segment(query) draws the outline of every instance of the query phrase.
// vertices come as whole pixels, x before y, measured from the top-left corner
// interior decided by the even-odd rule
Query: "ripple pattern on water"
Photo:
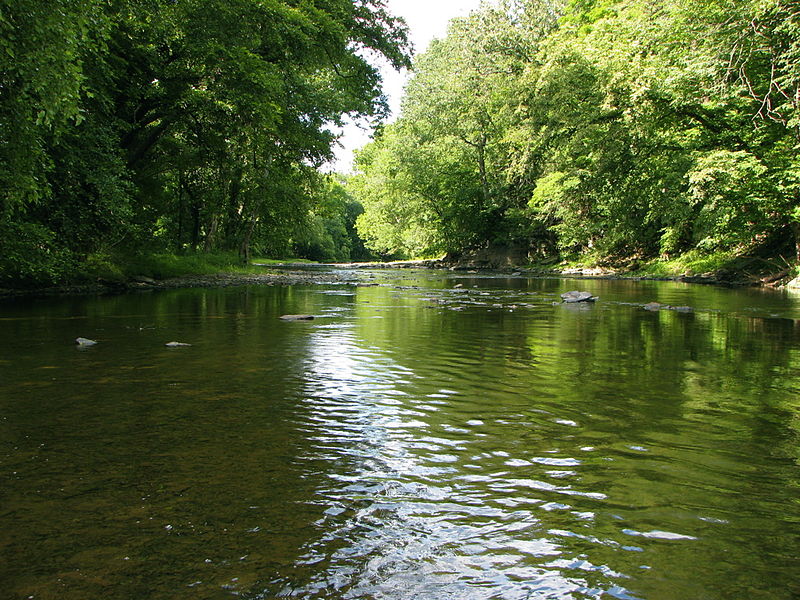
[[[503,438],[502,429],[510,433],[524,420],[531,429],[554,430],[577,428],[575,420],[554,418],[552,412],[511,413],[493,408],[485,396],[500,398],[518,385],[512,381],[498,386],[468,375],[474,357],[468,352],[444,352],[427,363],[445,377],[450,373],[464,373],[459,391],[439,386],[421,401],[410,392],[416,372],[360,346],[351,329],[317,331],[307,369],[306,392],[310,418],[303,424],[313,444],[303,460],[328,466],[330,484],[319,489],[315,501],[325,507],[318,525],[322,534],[307,550],[303,560],[320,571],[313,581],[291,589],[296,597],[330,594],[333,588],[343,597],[370,598],[563,598],[569,595],[627,597],[623,575],[572,551],[542,515],[559,511],[559,522],[573,526],[577,535],[604,509],[605,493],[584,486],[579,471],[585,460],[562,449],[549,449],[546,456],[535,455],[537,448],[520,445],[515,437]],[[620,546],[614,539],[583,536],[592,545]],[[578,566],[567,568],[554,558],[566,556]],[[482,418],[469,418],[478,409]]]
[[[36,597],[177,600],[200,598],[450,599],[661,598],[759,598],[773,600],[800,597],[798,545],[800,458],[797,391],[800,350],[795,305],[772,295],[755,311],[753,293],[639,282],[579,281],[457,273],[378,273],[368,288],[345,282],[336,285],[185,291],[16,306],[0,319],[0,469],[0,578],[9,597]],[[558,294],[579,287],[602,298],[592,306],[562,306]],[[695,307],[692,313],[643,310],[650,301]],[[80,353],[71,342],[80,334],[102,342]],[[315,321],[288,324],[277,318],[284,314],[315,314]],[[173,338],[193,343],[178,354],[162,346]]]

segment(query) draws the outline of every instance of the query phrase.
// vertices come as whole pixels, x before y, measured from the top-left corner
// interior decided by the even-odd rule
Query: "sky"
[[[416,53],[424,52],[432,39],[445,37],[449,20],[455,17],[465,16],[480,6],[480,0],[387,0],[387,6],[392,14],[404,18],[409,27],[411,40]],[[340,142],[343,146],[336,149],[336,161],[333,166],[334,170],[345,173],[351,171],[353,150],[358,149],[369,141],[371,132],[360,128],[355,124],[350,124],[344,128]],[[384,81],[384,90],[389,100],[389,106],[392,111],[391,120],[399,116],[400,104],[404,85],[408,76],[408,72],[399,73],[390,67],[384,65],[381,69]]]

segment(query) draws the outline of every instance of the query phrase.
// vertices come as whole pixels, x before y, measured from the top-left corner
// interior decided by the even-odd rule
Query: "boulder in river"
[[[562,301],[566,303],[591,302],[595,302],[598,298],[592,295],[591,293],[583,291],[571,291],[561,294]]]
[[[78,346],[85,347],[96,345],[98,342],[95,341],[87,338],[81,337],[77,337],[79,338],[76,338],[75,342]]]
[[[313,320],[315,317],[312,315],[296,314],[287,314],[280,317],[281,320],[290,321],[304,321]]]
[[[649,311],[670,310],[678,312],[685,313],[693,312],[693,308],[689,306],[673,306],[656,302],[651,302],[643,305],[644,309]]]
[[[138,275],[131,277],[132,281],[137,283],[151,285],[157,285],[157,281],[150,277]]]

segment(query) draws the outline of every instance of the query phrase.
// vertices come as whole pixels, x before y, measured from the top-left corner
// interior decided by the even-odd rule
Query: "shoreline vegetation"
[[[27,0],[9,4],[0,18],[0,285],[41,291],[51,286],[97,286],[113,290],[181,277],[254,277],[266,268],[252,266],[255,256],[301,257],[321,263],[444,256],[441,267],[529,269],[548,274],[669,278],[731,284],[779,285],[797,276],[800,258],[800,14],[792,0],[688,0],[498,0],[451,21],[446,35],[415,56],[405,21],[391,14],[381,0],[329,0],[319,3],[242,1]],[[331,125],[343,125],[345,118],[375,126],[372,140],[356,153],[351,175],[327,173],[337,140]],[[367,57],[381,58],[396,69],[411,69],[399,116],[390,123],[379,67]]]
[[[234,254],[181,256],[163,255],[121,266],[105,263],[98,272],[96,264],[72,282],[53,286],[0,286],[0,298],[110,294],[198,287],[221,287],[255,285],[293,285],[335,283],[364,284],[354,271],[373,269],[439,269],[461,274],[504,273],[511,277],[560,277],[576,279],[618,279],[668,281],[727,286],[758,286],[777,289],[793,287],[795,273],[789,268],[777,269],[775,263],[766,260],[743,257],[724,263],[724,267],[707,271],[688,268],[689,261],[651,262],[626,268],[606,266],[591,263],[565,262],[513,263],[507,258],[491,261],[483,257],[469,256],[387,261],[341,262],[317,262],[299,258],[275,259],[253,259],[250,265],[241,265]],[[695,266],[708,266],[708,262],[696,262]]]

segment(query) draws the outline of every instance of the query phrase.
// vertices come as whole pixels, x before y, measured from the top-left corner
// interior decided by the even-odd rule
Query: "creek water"
[[[347,274],[342,284],[187,289],[115,296],[2,301],[0,313],[0,598],[79,600],[273,598],[378,599],[776,599],[800,597],[800,299],[774,292],[661,282],[551,279],[427,271],[370,271]],[[583,289],[600,296],[595,304],[560,304],[560,292]],[[693,312],[644,310],[650,301],[693,307]],[[284,322],[277,317],[289,313],[313,313],[314,321]],[[78,335],[99,341],[94,347],[75,347]],[[192,346],[166,348],[171,340]]]

